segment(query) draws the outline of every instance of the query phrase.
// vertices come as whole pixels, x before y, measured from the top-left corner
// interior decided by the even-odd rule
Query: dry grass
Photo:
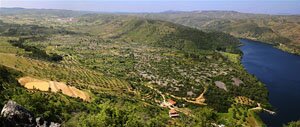
[[[49,83],[45,81],[42,81],[38,82],[30,82],[26,83],[24,87],[28,89],[37,89],[41,91],[48,91],[50,87],[49,88]]]

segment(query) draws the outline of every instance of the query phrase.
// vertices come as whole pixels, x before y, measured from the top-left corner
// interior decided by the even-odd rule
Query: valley
[[[226,33],[210,31],[208,32],[169,22],[138,17],[130,15],[116,14],[99,14],[60,10],[25,10],[21,12],[17,10],[10,13],[2,14],[0,18],[0,59],[1,85],[0,104],[1,108],[9,100],[13,100],[32,112],[36,115],[55,122],[61,123],[65,126],[185,126],[212,126],[216,125],[237,126],[263,126],[256,112],[251,110],[258,102],[262,108],[271,109],[268,99],[268,92],[266,86],[244,69],[240,62],[241,53],[238,47],[240,43],[238,39]],[[176,102],[176,108],[179,113],[179,118],[169,118],[170,110],[159,105],[169,98]],[[23,77],[31,77],[38,81],[27,89],[27,83],[23,84],[19,79]],[[65,88],[58,92],[43,87],[35,89],[34,86],[51,86],[51,82]],[[249,102],[235,101],[240,97]],[[85,95],[85,97],[77,96],[74,91]],[[31,12],[23,14],[27,11]]]

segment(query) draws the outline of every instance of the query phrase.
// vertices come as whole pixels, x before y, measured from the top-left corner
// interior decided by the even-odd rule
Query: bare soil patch
[[[37,79],[30,77],[26,76],[28,77],[23,77],[19,79],[18,80],[19,83],[26,88],[29,89],[33,90],[48,91],[50,90],[52,92],[63,92],[61,93],[71,97],[80,98],[83,100],[88,101],[91,99],[88,93],[78,89],[72,86],[69,86],[62,82],[50,81]]]
[[[216,81],[214,82],[217,87],[226,91],[227,91],[227,89],[225,83],[224,83],[220,81]]]

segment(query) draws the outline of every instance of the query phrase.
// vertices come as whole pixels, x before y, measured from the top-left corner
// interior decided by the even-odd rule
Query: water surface
[[[249,73],[253,74],[261,81],[266,85],[269,91],[269,101],[274,108],[277,114],[275,115],[270,115],[265,113],[261,113],[260,115],[263,121],[269,126],[273,127],[282,126],[282,124],[285,124],[290,121],[295,121],[300,119],[300,56],[295,55],[287,53],[275,48],[270,45],[245,39],[240,40],[244,45],[240,47],[243,53],[242,63],[243,65]]]

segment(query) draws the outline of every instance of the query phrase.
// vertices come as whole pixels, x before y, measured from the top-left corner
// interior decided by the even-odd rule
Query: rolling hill
[[[156,46],[166,47],[178,49],[183,50],[189,50],[191,51],[200,49],[205,50],[214,50],[233,51],[239,43],[237,39],[229,35],[225,34],[221,32],[204,32],[199,30],[176,24],[169,22],[139,18],[131,16],[117,15],[87,15],[79,17],[79,23],[86,24],[90,24],[82,29],[82,26],[74,26],[74,28],[69,30],[79,30],[84,31],[89,34],[97,35],[103,38],[107,38],[118,39],[122,41],[129,42],[138,42],[146,44],[150,44]]]
[[[276,15],[256,14],[242,13],[231,11],[194,11],[192,12],[183,12],[163,13],[137,14],[140,16],[152,19],[156,19],[168,21],[200,29],[206,31],[219,31],[227,33],[239,38],[245,38],[249,39],[256,40],[268,43],[273,44],[279,48],[293,53],[299,54],[300,44],[299,38],[300,26],[299,22],[300,16],[296,15]]]

